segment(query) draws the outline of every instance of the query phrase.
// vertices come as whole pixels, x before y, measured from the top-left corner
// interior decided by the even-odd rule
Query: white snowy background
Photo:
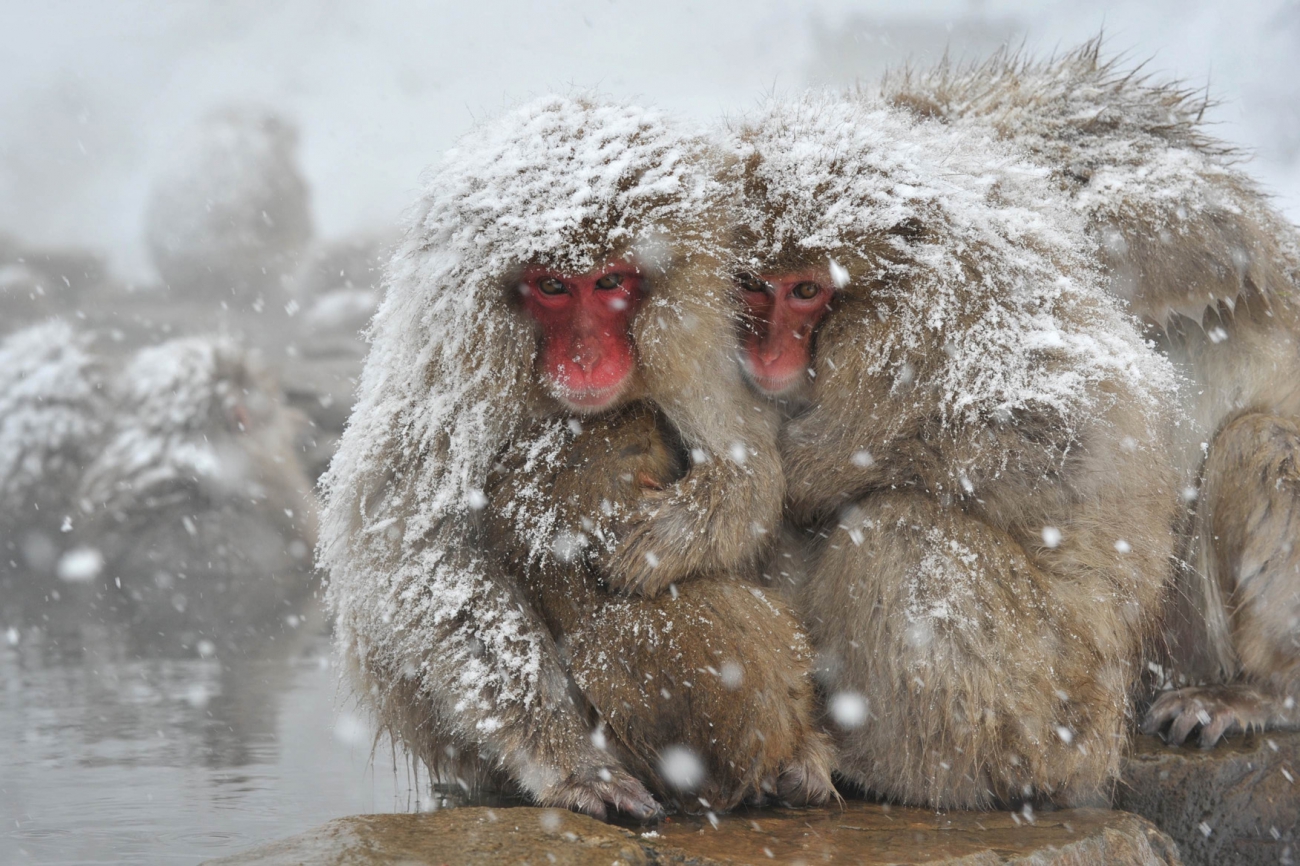
[[[1148,2],[989,0],[722,0],[718,2],[603,0],[568,2],[417,2],[413,0],[225,0],[216,3],[156,0],[8,0],[0,5],[0,230],[34,243],[87,245],[107,254],[118,273],[134,281],[154,278],[140,237],[148,186],[189,124],[220,104],[253,102],[282,111],[301,126],[303,167],[312,187],[316,225],[326,238],[389,226],[415,197],[419,173],[478,118],[545,91],[588,85],[703,118],[751,107],[765,92],[791,93],[811,84],[874,81],[885,68],[906,61],[933,62],[947,49],[956,57],[981,57],[1008,41],[1041,55],[1072,47],[1105,29],[1108,48],[1162,77],[1179,77],[1221,101],[1211,113],[1223,137],[1253,153],[1251,168],[1294,220],[1300,213],[1300,4],[1283,0],[1152,0]]]

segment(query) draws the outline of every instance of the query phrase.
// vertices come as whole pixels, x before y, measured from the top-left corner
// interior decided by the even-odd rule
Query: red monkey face
[[[625,393],[637,362],[630,334],[631,319],[642,296],[642,279],[633,266],[619,262],[586,274],[573,276],[538,267],[528,268],[521,277],[520,290],[525,308],[543,329],[542,369],[555,396],[573,411],[591,413],[610,407]]]
[[[828,274],[810,270],[785,274],[741,275],[738,281],[747,313],[743,339],[744,366],[749,379],[762,391],[773,396],[787,394],[807,382],[811,363],[811,342],[817,326],[828,310],[834,291]]]

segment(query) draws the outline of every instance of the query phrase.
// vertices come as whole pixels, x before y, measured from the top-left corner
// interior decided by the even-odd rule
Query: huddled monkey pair
[[[0,343],[4,372],[0,377],[0,587],[8,604],[61,598],[68,603],[84,602],[100,614],[127,625],[150,645],[173,649],[203,641],[236,648],[262,628],[275,624],[313,588],[311,550],[316,541],[315,506],[311,485],[297,457],[298,418],[286,408],[279,387],[252,355],[227,339],[183,337],[118,358],[63,321],[53,320],[15,333]]]
[[[1202,624],[1210,635],[1171,641],[1177,663],[1205,651],[1224,661],[1201,688],[1162,695],[1147,723],[1174,717],[1175,738],[1208,706],[1206,733],[1282,718],[1290,642],[1277,630],[1290,609],[1290,426],[1283,363],[1294,363],[1291,231],[1203,135],[1186,96],[1114,74],[1089,49],[1043,67],[1009,60],[888,83],[883,94],[814,95],[770,106],[709,136],[688,131],[659,113],[592,97],[541,99],[471,133],[434,174],[391,265],[353,420],[327,477],[322,547],[341,649],[378,721],[438,775],[504,781],[539,803],[649,818],[661,809],[652,794],[682,809],[726,808],[744,801],[823,802],[833,795],[829,772],[896,802],[982,808],[1029,798],[1081,804],[1106,799],[1132,722],[1135,689],[1167,626]],[[1188,455],[1170,360],[1199,384],[1190,410],[1207,437],[1205,469]],[[1120,301],[1159,328],[1154,352]],[[1191,528],[1183,511],[1196,473],[1205,475]],[[1191,588],[1168,590],[1180,551]],[[699,758],[685,773],[669,759],[681,746]],[[833,710],[823,731],[812,676]]]

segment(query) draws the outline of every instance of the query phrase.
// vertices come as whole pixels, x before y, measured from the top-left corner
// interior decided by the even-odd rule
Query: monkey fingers
[[[604,821],[608,818],[608,807],[643,823],[659,822],[664,816],[664,810],[641,782],[616,766],[578,771],[541,797],[542,805],[559,807],[587,814]]]
[[[781,500],[768,494],[766,477],[774,472],[779,473],[774,454],[770,462],[761,454],[750,458],[751,465],[723,469],[714,464],[706,473],[699,469],[661,492],[646,488],[640,502],[618,532],[619,546],[606,561],[597,563],[612,590],[654,598],[673,584],[707,573],[749,568],[766,552],[780,519]]]
[[[828,739],[810,739],[805,745],[804,754],[783,766],[775,781],[775,796],[780,802],[793,806],[821,806],[833,800],[841,801],[831,779],[829,769],[835,762]]]
[[[1163,693],[1147,712],[1142,724],[1142,732],[1152,736],[1168,726],[1163,740],[1172,745],[1182,745],[1199,726],[1198,746],[1211,749],[1225,734],[1266,728],[1284,720],[1276,701],[1249,683],[1185,688]]]

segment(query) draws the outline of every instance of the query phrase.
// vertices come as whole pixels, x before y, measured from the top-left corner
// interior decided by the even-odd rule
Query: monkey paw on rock
[[[824,806],[833,799],[840,800],[831,778],[832,754],[828,741],[819,738],[814,742],[810,742],[799,757],[783,766],[775,784],[776,797],[780,802],[798,807]]]
[[[541,805],[567,809],[587,814],[601,820],[607,820],[610,806],[616,811],[644,823],[657,822],[664,817],[663,809],[641,782],[616,766],[579,770],[540,796]]]
[[[1168,744],[1181,745],[1199,727],[1198,746],[1211,749],[1226,733],[1263,729],[1274,719],[1274,700],[1249,684],[1234,684],[1183,688],[1163,693],[1147,712],[1142,725],[1142,733],[1155,734],[1168,726],[1164,739]]]

